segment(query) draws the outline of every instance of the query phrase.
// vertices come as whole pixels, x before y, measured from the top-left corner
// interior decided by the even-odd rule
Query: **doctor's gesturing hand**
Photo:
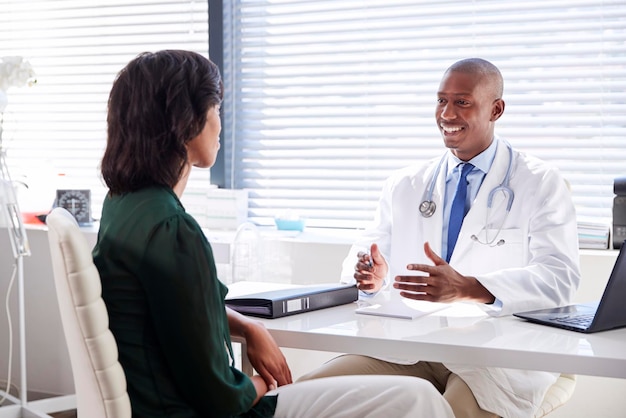
[[[373,243],[370,248],[370,253],[364,252],[362,251],[357,253],[358,260],[355,266],[355,271],[354,276],[358,289],[367,293],[376,293],[381,289],[388,272],[388,264],[378,248],[377,244]]]
[[[408,264],[406,269],[427,273],[423,276],[409,276],[401,275],[395,277],[394,288],[401,290],[400,295],[410,299],[438,302],[471,301],[481,303],[493,303],[495,298],[475,277],[464,276],[455,270],[432,250],[427,241],[424,245],[424,251],[427,257],[433,261],[434,265],[418,264]]]

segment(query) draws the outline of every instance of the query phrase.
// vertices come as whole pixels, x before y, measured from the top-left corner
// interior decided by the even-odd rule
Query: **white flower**
[[[25,85],[31,86],[36,83],[36,75],[30,63],[19,56],[5,56],[0,59],[0,91],[6,92],[10,86],[21,87]]]

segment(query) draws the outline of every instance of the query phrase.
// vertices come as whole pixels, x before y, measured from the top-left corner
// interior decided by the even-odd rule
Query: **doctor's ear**
[[[503,99],[500,98],[495,100],[492,105],[491,121],[494,122],[500,118],[504,112],[505,107],[505,103]]]

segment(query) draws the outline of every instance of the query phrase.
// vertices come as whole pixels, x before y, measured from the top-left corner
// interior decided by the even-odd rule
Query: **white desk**
[[[413,358],[430,361],[465,363],[478,366],[492,366],[609,377],[626,378],[626,328],[591,334],[583,334],[530,323],[514,317],[493,318],[481,315],[474,309],[470,310],[478,315],[468,318],[456,316],[459,312],[455,306],[414,320],[397,319],[355,314],[355,303],[337,307],[271,320],[262,320],[279,345],[283,347],[409,359]]]

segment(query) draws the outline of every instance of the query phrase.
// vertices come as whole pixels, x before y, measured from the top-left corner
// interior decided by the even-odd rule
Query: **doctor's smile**
[[[455,126],[447,126],[442,124],[441,126],[440,124],[441,129],[447,134],[453,134],[458,132],[464,129],[463,127]]]

